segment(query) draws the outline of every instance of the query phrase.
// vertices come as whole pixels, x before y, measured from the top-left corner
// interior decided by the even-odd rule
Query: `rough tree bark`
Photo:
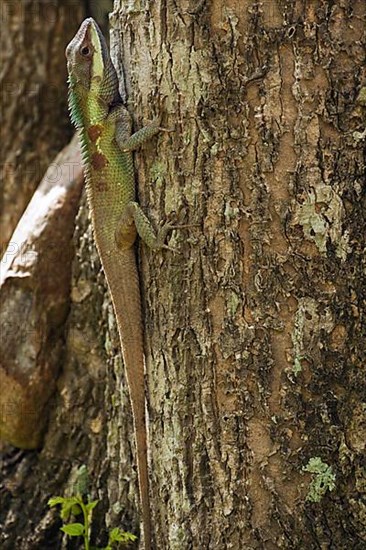
[[[360,548],[366,544],[365,503],[365,395],[364,260],[365,183],[363,177],[364,114],[359,95],[365,83],[365,3],[358,1],[216,2],[120,2],[115,12],[123,39],[122,55],[131,105],[139,124],[157,112],[164,113],[163,124],[177,131],[159,138],[155,154],[153,145],[138,157],[140,201],[157,221],[173,211],[183,210],[185,222],[202,223],[201,229],[175,233],[171,242],[182,255],[149,254],[142,248],[149,397],[152,492],[157,548],[344,548],[350,544]]]
[[[364,460],[366,433],[364,253],[365,192],[363,147],[365,136],[365,4],[363,0],[308,1],[274,0],[267,2],[216,0],[210,2],[119,0],[111,17],[112,50],[137,128],[157,114],[162,114],[162,125],[175,131],[162,134],[135,156],[140,202],[155,224],[170,216],[199,226],[173,233],[168,243],[179,251],[152,253],[139,244],[146,342],[152,505],[156,549],[271,549],[364,548],[366,543],[366,478]],[[67,353],[43,450],[6,461],[6,471],[15,502],[20,490],[34,504],[32,492],[37,479],[39,506],[27,509],[28,526],[17,517],[18,507],[7,493],[4,531],[17,548],[43,548],[51,538],[54,548],[61,544],[54,514],[44,512],[48,496],[61,493],[81,462],[89,467],[92,496],[101,499],[93,532],[100,544],[105,524],[137,530],[138,514],[131,417],[112,310],[92,239],[85,202],[81,203],[75,238],[78,247],[66,344]],[[25,546],[13,534],[14,524],[24,530]],[[19,487],[15,483],[34,467],[36,473]],[[30,530],[29,517],[39,527]]]
[[[70,33],[70,21],[75,21],[82,17],[83,9],[70,0],[46,2],[42,1],[22,2],[4,0],[0,6],[1,31],[0,35],[1,141],[0,166],[1,189],[0,208],[0,250],[3,251],[19,219],[47,168],[62,146],[66,144],[71,134],[65,115],[66,103],[66,70],[64,62],[63,45]]]

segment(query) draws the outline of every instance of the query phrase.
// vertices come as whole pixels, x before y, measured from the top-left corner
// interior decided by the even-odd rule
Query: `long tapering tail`
[[[102,259],[105,272],[111,294],[119,331],[131,402],[133,416],[136,445],[138,475],[145,550],[151,550],[151,526],[149,496],[149,487],[147,449],[147,436],[145,406],[143,335],[139,282],[134,249],[129,249],[124,251],[118,251],[107,260]]]

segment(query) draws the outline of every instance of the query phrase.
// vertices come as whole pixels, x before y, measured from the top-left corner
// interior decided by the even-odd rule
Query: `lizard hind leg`
[[[117,246],[119,250],[124,250],[128,249],[132,247],[135,241],[137,233],[135,224],[134,219],[127,206],[124,212],[118,221],[115,231],[115,239]]]

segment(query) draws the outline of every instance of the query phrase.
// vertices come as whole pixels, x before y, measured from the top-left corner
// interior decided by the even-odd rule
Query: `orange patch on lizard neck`
[[[91,159],[91,163],[92,167],[96,170],[100,170],[104,168],[108,163],[108,161],[105,155],[101,153],[97,152],[96,152],[92,154]]]
[[[89,138],[94,144],[101,135],[103,129],[101,125],[97,124],[90,126],[87,131]]]

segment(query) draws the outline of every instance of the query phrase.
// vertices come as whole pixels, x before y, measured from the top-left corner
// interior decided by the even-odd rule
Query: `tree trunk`
[[[114,17],[123,37],[122,60],[130,105],[138,127],[158,113],[163,113],[162,125],[175,131],[162,135],[137,156],[140,202],[157,224],[175,210],[184,223],[201,224],[198,228],[174,232],[169,243],[180,253],[152,253],[140,246],[144,298],[150,423],[151,482],[156,548],[344,548],[351,544],[361,549],[366,543],[364,454],[366,437],[365,426],[365,332],[362,327],[365,202],[362,147],[364,116],[358,97],[365,82],[365,3],[360,1],[313,2],[216,2],[153,2],[146,8],[143,3],[118,2]]]
[[[207,549],[269,549],[364,548],[366,543],[365,466],[366,417],[364,299],[365,194],[363,145],[365,137],[365,4],[362,0],[241,2],[217,0],[196,2],[182,1],[130,2],[119,0],[111,17],[112,51],[121,80],[121,91],[134,118],[136,130],[156,115],[162,115],[162,125],[167,129],[135,155],[140,204],[156,226],[167,218],[193,227],[172,231],[168,244],[178,252],[152,252],[138,244],[144,314],[148,400],[151,503],[156,550]],[[75,474],[81,463],[88,466],[91,497],[102,500],[94,511],[93,543],[105,544],[105,526],[138,531],[138,500],[131,413],[113,312],[93,241],[84,199],[76,223],[75,242],[77,246],[63,367],[42,451],[17,454],[9,451],[3,463],[2,548],[77,548],[78,542],[62,539],[56,514],[45,505],[51,495],[74,493]]]
[[[0,5],[1,27],[0,39],[1,135],[0,170],[1,186],[0,215],[0,251],[3,252],[19,219],[47,168],[56,155],[67,142],[71,134],[65,115],[67,99],[66,90],[66,69],[64,61],[63,43],[70,34],[70,21],[78,21],[84,11],[71,0],[16,2],[5,0]]]

